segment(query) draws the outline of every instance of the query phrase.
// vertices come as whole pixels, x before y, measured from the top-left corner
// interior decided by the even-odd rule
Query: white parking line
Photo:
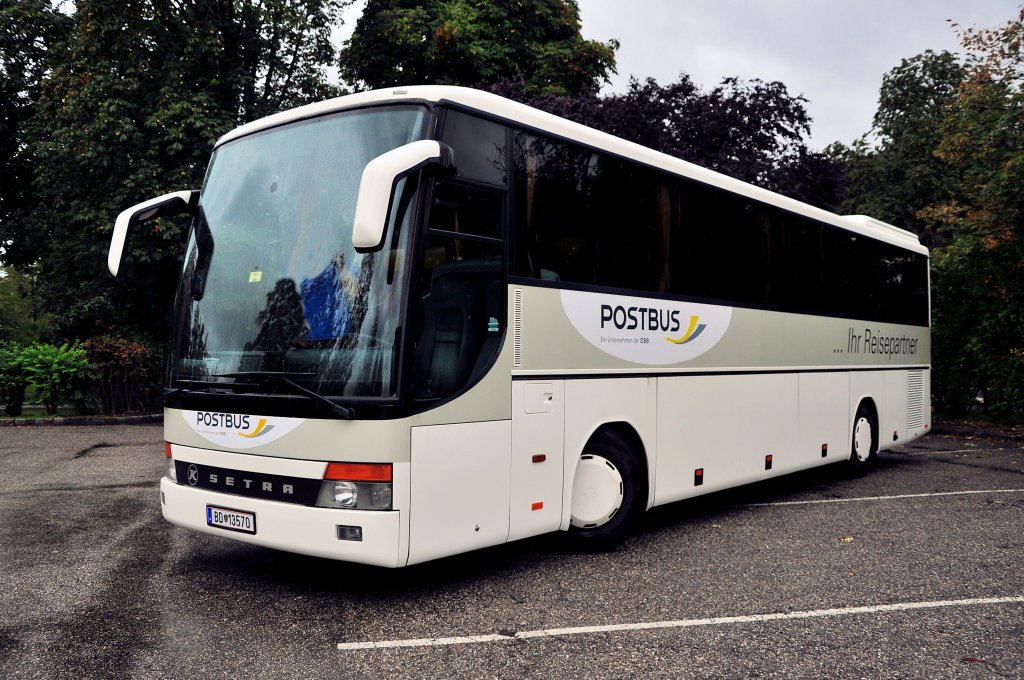
[[[730,507],[761,507],[816,504],[843,503],[902,499],[970,495],[991,494],[1024,493],[1024,489],[992,489],[988,490],[971,490],[944,492],[863,497],[824,499],[797,501],[785,501],[762,503],[738,504]]]
[[[559,628],[516,632],[512,634],[492,634],[450,637],[340,643],[337,650],[348,651],[475,644],[599,633],[639,631],[658,629],[685,628],[812,618],[822,618],[949,607],[1012,604],[1024,604],[1024,596],[1008,596],[1004,597],[977,598],[903,603],[803,611],[695,619]]]

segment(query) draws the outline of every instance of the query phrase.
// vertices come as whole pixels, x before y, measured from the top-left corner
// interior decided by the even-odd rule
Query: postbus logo
[[[684,335],[677,339],[670,337],[666,337],[667,341],[679,345],[688,343],[697,339],[703,332],[707,328],[707,324],[703,324],[699,323],[700,318],[698,314],[691,316],[689,326]]]
[[[229,413],[202,411],[182,411],[182,416],[193,430],[206,440],[219,445],[234,448],[254,448],[277,440],[303,423],[305,419],[293,418],[278,418]]]
[[[252,439],[269,434],[275,427],[274,425],[268,425],[268,418],[260,418],[258,422],[251,432],[238,432],[239,436]]]
[[[561,294],[562,306],[569,320],[579,333],[591,344],[606,353],[629,362],[648,365],[666,365],[686,362],[710,350],[724,337],[731,320],[732,308],[702,304],[563,290]]]

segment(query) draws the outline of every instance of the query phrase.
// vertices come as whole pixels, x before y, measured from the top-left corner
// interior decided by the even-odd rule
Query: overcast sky
[[[1021,0],[742,0],[630,0],[580,0],[583,36],[589,39],[619,39],[618,74],[606,90],[624,92],[630,76],[653,77],[663,84],[673,81],[684,71],[702,88],[711,89],[725,76],[783,82],[791,94],[805,96],[812,121],[811,146],[820,150],[835,140],[848,144],[868,131],[876,109],[882,76],[905,59],[929,50],[960,52],[958,39],[946,20],[951,19],[962,26],[995,27],[1016,16]]]
[[[812,121],[811,146],[819,150],[836,140],[847,144],[869,131],[883,75],[905,59],[929,50],[959,51],[959,42],[946,20],[951,19],[964,26],[996,27],[1015,17],[1023,0],[742,0],[579,0],[584,38],[620,41],[617,57],[618,73],[604,92],[625,92],[630,76],[654,78],[666,85],[685,72],[703,89],[711,89],[725,76],[783,82],[791,94],[805,96]],[[347,38],[362,10],[361,1],[349,10],[341,38]]]

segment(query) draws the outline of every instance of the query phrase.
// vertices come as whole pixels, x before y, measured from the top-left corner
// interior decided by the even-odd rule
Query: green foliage
[[[934,154],[942,138],[942,127],[964,77],[964,67],[955,55],[945,51],[938,53],[927,51],[919,56],[904,60],[884,77],[871,133],[862,138],[850,149],[842,149],[835,152],[844,162],[848,180],[847,198],[842,211],[870,215],[922,236],[927,246],[939,244],[938,234],[917,214],[921,208],[948,200],[954,194],[958,176],[957,170]]]
[[[120,326],[163,338],[188,226],[187,220],[156,220],[130,236],[127,273],[113,281],[103,266],[112,226],[119,209],[171,190],[199,187],[213,142],[240,122],[337,93],[326,81],[326,67],[334,58],[329,34],[349,0],[270,0],[257,4],[235,0],[197,0],[169,3],[152,0],[79,0],[68,22],[67,40],[45,53],[46,68],[38,73],[31,118],[19,128],[18,144],[31,152],[35,167],[30,221],[0,232],[9,238],[8,252],[42,264],[40,295],[61,337],[90,337]],[[42,16],[46,3],[30,3],[23,7]]]
[[[935,322],[935,332],[940,341],[950,339],[949,358],[956,355],[959,343],[978,348],[976,359],[951,378],[951,383],[968,382],[983,395],[986,412],[999,418],[1024,413],[1024,195],[1020,192],[1024,182],[1024,9],[1018,18],[997,29],[960,31],[963,46],[970,51],[964,80],[942,126],[942,137],[935,154],[958,172],[961,179],[953,199],[924,208],[919,214],[943,235],[943,246],[934,253],[934,277],[937,289],[956,290],[950,305],[962,310],[951,326],[941,315]],[[950,396],[951,406],[956,408],[956,396]]]
[[[89,413],[101,410],[106,413],[122,413],[149,409],[160,390],[162,357],[140,342],[113,336],[99,336],[80,343],[57,345],[42,343],[34,343],[26,345],[0,340],[0,400],[9,416],[20,416],[27,390],[42,402],[48,414],[55,414],[60,406],[70,404],[77,413]]]
[[[42,339],[46,339],[49,334],[50,317],[39,309],[39,302],[36,294],[37,284],[37,274],[34,268],[28,266],[26,274],[21,269],[6,268],[5,275],[0,276],[0,340],[12,340],[23,344]]]
[[[991,260],[982,249],[961,252],[946,248],[935,253],[933,268],[933,351],[934,367],[933,390],[937,405],[946,414],[959,417],[976,405],[978,396],[986,414],[996,418],[1006,418],[1024,414],[1024,324],[1019,287],[1015,296],[1007,295],[1005,263]]]
[[[66,403],[76,389],[83,389],[95,376],[86,356],[85,349],[78,343],[58,346],[42,343],[35,343],[21,349],[20,363],[29,386],[35,389],[42,400],[48,414],[56,414],[58,407]]]
[[[845,155],[852,191],[847,209],[871,214],[918,233],[932,249],[933,327],[933,395],[940,410],[955,417],[980,403],[990,417],[1008,417],[1024,413],[1024,194],[1019,190],[1024,184],[1024,13],[998,29],[959,30],[967,56],[962,62],[949,53],[926,53],[905,61],[885,78],[874,130],[879,144],[873,149],[864,141]]]
[[[485,0],[369,0],[353,34],[340,54],[341,74],[347,81],[369,89],[422,83],[473,86],[487,86],[509,80],[522,80],[528,96],[547,94],[575,96],[595,92],[615,69],[614,53],[619,44],[614,40],[604,43],[582,39],[578,3],[574,0],[518,0],[514,2],[489,2]]]
[[[21,416],[27,384],[26,374],[23,364],[21,349],[19,345],[11,341],[0,340],[0,400],[4,404],[6,414],[13,417]]]
[[[63,51],[72,20],[47,0],[0,0],[0,179],[0,254],[7,264],[28,265],[35,261],[37,249],[45,238],[33,216],[37,202],[33,190],[33,170],[36,161],[32,147],[25,143],[26,126],[36,113],[42,83],[52,70],[53,56]]]

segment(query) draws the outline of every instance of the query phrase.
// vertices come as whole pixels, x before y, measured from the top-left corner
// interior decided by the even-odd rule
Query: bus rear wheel
[[[875,462],[878,445],[877,426],[873,412],[866,404],[862,403],[858,408],[854,419],[849,468],[854,475],[864,475]]]
[[[570,518],[570,534],[580,547],[602,550],[614,548],[625,536],[635,519],[640,497],[637,456],[630,445],[618,434],[608,431],[596,436],[587,444],[576,465],[571,501]]]

